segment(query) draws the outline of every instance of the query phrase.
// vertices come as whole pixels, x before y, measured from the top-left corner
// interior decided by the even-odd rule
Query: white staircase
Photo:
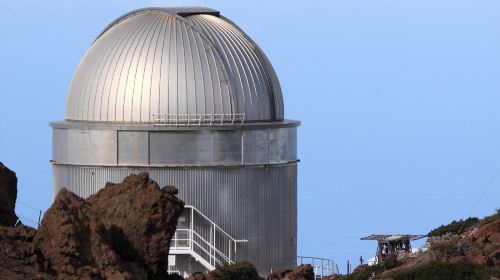
[[[189,255],[202,265],[208,270],[212,270],[219,266],[229,265],[236,262],[237,246],[239,243],[248,242],[247,240],[239,240],[234,238],[228,234],[211,220],[193,206],[186,205],[182,217],[181,215],[182,222],[178,223],[178,227],[171,241],[170,255]]]

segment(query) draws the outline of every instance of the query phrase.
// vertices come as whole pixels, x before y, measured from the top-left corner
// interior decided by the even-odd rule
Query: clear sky
[[[356,262],[361,254],[367,259],[374,254],[375,244],[358,238],[374,233],[427,233],[430,229],[458,218],[487,215],[500,206],[500,176],[495,179],[477,207],[473,207],[500,164],[500,0],[420,0],[228,1],[36,0],[1,0],[0,33],[0,160],[17,172],[19,179],[19,200],[36,209],[48,209],[52,199],[51,176],[51,131],[49,121],[63,119],[67,92],[72,75],[85,51],[103,28],[115,18],[132,9],[150,6],[202,5],[218,9],[242,28],[260,45],[272,62],[280,79],[285,99],[285,117],[303,121],[299,131],[299,205],[298,240],[299,254],[331,258],[344,267],[347,259]],[[18,205],[18,212],[27,222],[38,219],[36,212],[25,205]]]

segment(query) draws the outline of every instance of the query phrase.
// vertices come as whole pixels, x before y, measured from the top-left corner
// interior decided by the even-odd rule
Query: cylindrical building
[[[292,267],[296,262],[297,180],[297,121],[285,120],[282,95],[277,77],[269,61],[257,45],[240,29],[217,11],[204,8],[148,8],[131,12],[115,20],[98,36],[78,66],[69,89],[65,120],[51,123],[53,130],[53,183],[55,193],[63,186],[86,198],[96,192],[108,182],[118,182],[131,173],[146,171],[162,186],[173,185],[179,189],[179,196],[188,206],[180,221],[172,249],[171,269],[185,275],[246,259],[255,264],[262,275],[273,269]]]

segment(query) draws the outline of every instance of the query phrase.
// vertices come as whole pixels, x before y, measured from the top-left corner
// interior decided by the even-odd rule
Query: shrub
[[[456,234],[458,234],[462,229],[462,231],[469,227],[479,223],[480,220],[476,217],[472,217],[465,220],[453,221],[449,224],[447,225],[443,225],[433,230],[428,233],[428,237],[435,237],[443,235],[447,233]]]
[[[486,224],[494,221],[498,219],[500,219],[500,208],[496,208],[498,209],[495,209],[496,213],[492,215],[488,216],[485,217],[481,222],[481,224]]]
[[[220,280],[258,280],[260,279],[257,271],[253,264],[244,260],[243,262],[236,263],[231,265],[227,265],[223,267],[219,268],[220,274]]]
[[[411,269],[389,273],[387,276],[395,280],[467,280],[475,280],[488,279],[485,269],[478,265],[472,263],[464,262],[454,263],[454,264],[442,262],[432,262],[427,264],[415,267]]]
[[[447,234],[438,238],[431,239],[429,242],[429,252],[433,255],[436,260],[443,261],[448,261],[452,257],[457,256],[461,256],[465,255],[465,249],[463,245],[460,237],[456,235]]]
[[[394,268],[400,265],[400,263],[395,259],[387,259],[387,260],[383,262],[383,265],[386,270],[389,270]]]
[[[372,275],[378,275],[384,271],[384,265],[382,264],[376,264],[378,265],[369,266],[364,269],[361,270],[349,275],[345,275],[340,278],[340,279],[345,280],[366,280],[371,279]]]

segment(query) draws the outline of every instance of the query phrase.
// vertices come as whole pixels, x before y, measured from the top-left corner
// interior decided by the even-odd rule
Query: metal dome
[[[178,123],[186,123],[195,119],[201,121],[221,119],[221,121],[234,120],[238,117],[248,121],[269,121],[282,120],[284,116],[281,89],[275,73],[269,61],[257,45],[240,29],[233,23],[220,15],[218,11],[204,8],[148,8],[131,12],[117,19],[98,36],[82,60],[75,73],[69,91],[66,113],[66,120],[77,121],[127,123],[154,123],[158,117]]]

